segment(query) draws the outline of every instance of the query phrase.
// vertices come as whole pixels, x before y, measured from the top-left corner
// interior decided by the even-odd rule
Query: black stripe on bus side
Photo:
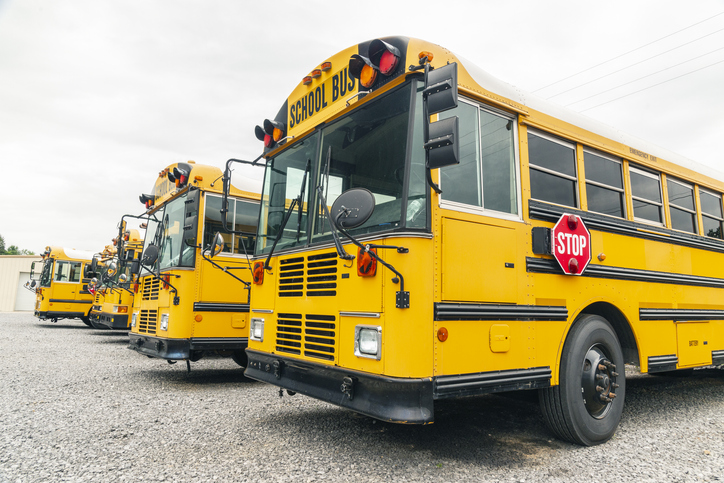
[[[563,213],[575,214],[581,217],[589,229],[619,234],[627,236],[658,241],[700,249],[724,253],[724,240],[708,237],[684,233],[677,231],[621,219],[613,218],[572,208],[558,206],[529,199],[529,218],[556,223]]]
[[[88,304],[92,304],[93,300],[84,300],[64,299],[50,299],[49,302],[52,303],[69,303]]]
[[[655,309],[639,309],[639,320],[676,320],[689,321],[700,320],[704,321],[709,320],[724,320],[724,310],[689,309]]]
[[[209,302],[195,302],[193,308],[194,311],[198,311],[203,312],[203,311],[224,312],[229,312],[248,313],[250,310],[250,304],[217,303]]]
[[[551,372],[550,366],[525,369],[520,369],[445,376],[439,376],[434,379],[434,399],[441,399],[482,394],[516,390],[541,388],[550,386]]]
[[[568,311],[566,306],[505,305],[499,304],[473,304],[451,303],[434,303],[434,320],[438,321],[455,320],[473,320],[480,321],[489,320],[493,321],[502,320],[529,320],[552,321],[564,321],[568,319]]]
[[[648,372],[650,373],[676,370],[676,366],[678,362],[678,357],[674,354],[669,355],[657,356],[652,356],[648,357]]]
[[[589,265],[581,276],[586,277],[613,279],[643,282],[675,284],[719,288],[724,288],[724,279],[681,274],[624,268],[620,267],[608,267],[600,265]],[[526,268],[528,272],[536,273],[563,274],[563,272],[555,260],[531,257],[526,257]]]

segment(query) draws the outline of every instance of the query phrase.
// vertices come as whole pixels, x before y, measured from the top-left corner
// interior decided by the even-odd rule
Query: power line
[[[641,49],[684,31],[719,16],[723,15],[724,11],[695,23],[689,26],[641,46],[612,58],[593,66],[559,80],[531,92],[534,93],[540,91],[576,76],[593,69]]]
[[[719,51],[724,50],[724,47],[721,47],[705,54],[695,57],[669,67],[663,69],[653,73],[649,74],[611,88],[597,93],[582,99],[573,102],[565,105],[567,107],[584,101],[611,91],[630,84],[646,78],[674,68],[693,61]]]
[[[625,95],[619,97],[588,108],[582,110],[577,112],[584,112],[604,105],[630,96],[649,89],[669,82],[686,76],[691,74],[708,68],[719,64],[724,63],[724,59],[719,61],[711,64],[678,76],[674,77],[653,85]]]
[[[610,73],[604,75],[579,85],[568,89],[545,99],[549,100],[553,98],[597,81],[601,79],[605,78],[634,66],[668,53],[705,38],[720,32],[724,30],[724,28],[722,28],[698,38],[677,46],[668,50],[652,56],[648,58],[632,64]]]

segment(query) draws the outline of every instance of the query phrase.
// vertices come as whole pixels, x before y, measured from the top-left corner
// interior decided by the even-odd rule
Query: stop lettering
[[[592,257],[591,246],[591,238],[590,233],[580,217],[577,215],[563,214],[552,230],[552,247],[553,255],[563,270],[564,273],[570,275],[581,275],[586,268]]]

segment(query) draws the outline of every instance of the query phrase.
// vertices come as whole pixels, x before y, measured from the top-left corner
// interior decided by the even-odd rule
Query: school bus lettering
[[[356,86],[356,81],[352,76],[348,75],[348,68],[345,67],[330,78],[290,104],[289,111],[289,129],[293,128],[317,115],[331,104],[341,99],[347,94],[353,91]]]

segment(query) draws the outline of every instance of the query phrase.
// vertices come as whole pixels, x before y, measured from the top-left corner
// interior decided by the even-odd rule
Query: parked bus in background
[[[88,291],[87,285],[91,278],[86,274],[86,270],[90,265],[93,256],[92,252],[66,248],[48,246],[41,255],[43,262],[39,280],[35,287],[36,295],[35,316],[42,320],[49,320],[56,322],[61,319],[81,319],[86,325],[90,325],[89,316],[94,296]]]
[[[131,287],[137,276],[132,271],[133,262],[138,263],[143,246],[143,239],[137,229],[126,229],[126,221],[121,221],[119,230],[119,234],[114,240],[114,244],[117,251],[114,258],[107,264],[99,282],[100,286],[97,290],[102,292],[102,305],[97,323],[100,327],[115,330],[129,330],[131,321],[129,315],[133,306],[134,293]]]
[[[100,323],[100,318],[103,308],[105,296],[105,292],[98,280],[103,278],[104,274],[107,269],[107,263],[111,261],[116,254],[117,249],[114,245],[107,245],[102,252],[95,254],[87,270],[87,274],[93,274],[93,278],[90,278],[87,286],[89,291],[93,297],[93,304],[89,316],[90,326],[96,329],[106,329]]]
[[[644,374],[724,363],[724,241],[722,237],[724,177],[682,157],[629,136],[573,112],[520,92],[439,46],[411,38],[392,37],[355,44],[314,67],[290,95],[275,118],[255,130],[265,146],[266,169],[253,269],[247,376],[390,422],[432,424],[435,400],[514,390],[537,389],[544,419],[559,438],[592,446],[612,438],[621,417],[625,396],[625,362],[637,365]]]
[[[129,348],[148,356],[174,361],[181,360],[196,361],[210,352],[233,357],[238,364],[246,366],[245,350],[248,339],[248,289],[251,273],[247,254],[253,253],[260,195],[232,188],[228,200],[226,226],[238,234],[223,234],[222,201],[222,173],[219,168],[188,163],[173,164],[159,173],[152,193],[140,196],[146,207],[147,226],[142,257],[136,272],[141,274],[133,285],[134,296],[129,337]]]

